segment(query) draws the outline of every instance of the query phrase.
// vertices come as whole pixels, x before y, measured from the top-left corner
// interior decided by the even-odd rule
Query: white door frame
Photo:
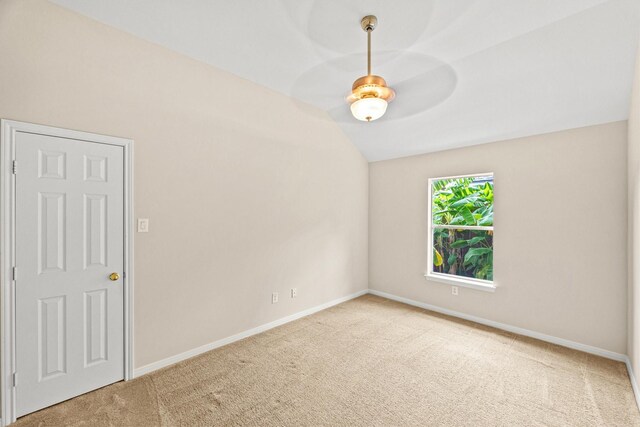
[[[4,426],[13,423],[16,419],[16,399],[14,379],[15,367],[15,282],[13,277],[15,262],[15,178],[14,171],[16,132],[24,132],[79,140],[84,142],[114,145],[123,147],[124,153],[124,269],[123,273],[124,297],[124,381],[133,379],[133,236],[132,232],[133,216],[133,140],[28,123],[10,120],[0,119],[0,234],[0,307],[2,311],[0,333],[0,386],[1,416],[0,425]]]

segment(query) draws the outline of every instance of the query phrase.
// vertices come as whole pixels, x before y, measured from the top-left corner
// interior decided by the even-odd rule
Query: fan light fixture
[[[385,114],[388,103],[394,99],[395,93],[391,88],[387,87],[386,82],[382,77],[371,74],[371,33],[375,28],[377,24],[377,18],[371,14],[362,18],[361,23],[361,27],[367,34],[367,75],[359,78],[353,83],[352,92],[347,99],[351,106],[351,112],[356,119],[369,122],[377,119],[381,117]]]

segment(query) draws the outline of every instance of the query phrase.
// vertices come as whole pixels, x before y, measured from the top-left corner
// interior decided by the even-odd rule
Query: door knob
[[[114,272],[109,275],[109,279],[112,281],[116,281],[119,280],[120,276],[118,273]]]

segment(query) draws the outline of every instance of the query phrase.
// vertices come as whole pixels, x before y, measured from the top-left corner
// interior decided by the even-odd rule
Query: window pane
[[[493,231],[467,230],[457,230],[433,228],[433,272],[492,281],[493,277]]]
[[[475,177],[446,179],[437,180],[432,182],[432,224],[439,225],[493,226],[493,176],[479,176]]]

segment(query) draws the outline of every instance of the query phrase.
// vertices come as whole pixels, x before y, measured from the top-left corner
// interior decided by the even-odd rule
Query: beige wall
[[[43,1],[1,0],[0,5],[0,117],[135,139],[135,216],[150,218],[150,233],[135,235],[136,286],[135,291],[135,364],[136,368],[285,316],[367,288],[367,228],[368,164],[327,116],[314,108],[293,103],[292,99]],[[280,291],[280,302],[273,306],[270,301],[272,291]],[[299,296],[294,301],[287,296],[290,287],[297,287]]]
[[[370,164],[369,288],[620,353],[626,353],[626,226],[627,220],[626,197],[626,121],[442,152],[374,163]],[[459,296],[452,296],[450,286],[425,280],[423,276],[427,269],[427,180],[432,177],[468,174],[478,172],[495,172],[495,278],[498,288],[495,293],[461,288]]]
[[[371,164],[367,175],[367,163],[324,113],[242,79],[39,0],[0,0],[0,117],[132,138],[135,139],[136,216],[151,218],[151,233],[136,235],[136,368],[368,287],[368,274],[371,288],[617,352],[626,353],[626,177],[625,168],[627,125],[622,122]],[[494,294],[464,289],[454,298],[446,285],[426,281],[426,184],[429,177],[493,171],[496,179],[496,281],[499,287]],[[639,222],[640,102],[637,76],[629,128],[629,225]],[[270,293],[280,291],[281,303],[270,305]],[[369,237],[367,244],[368,178],[370,182]],[[289,287],[298,287],[298,299],[287,298]],[[639,322],[630,304],[630,328]],[[638,226],[629,243],[640,242]],[[631,336],[630,349],[640,346]],[[367,273],[367,248],[371,258]]]
[[[640,50],[639,48],[636,64],[634,83],[632,91],[630,113],[628,123],[628,222],[629,230],[628,234],[629,262],[629,293],[628,352],[635,375],[640,375]]]

